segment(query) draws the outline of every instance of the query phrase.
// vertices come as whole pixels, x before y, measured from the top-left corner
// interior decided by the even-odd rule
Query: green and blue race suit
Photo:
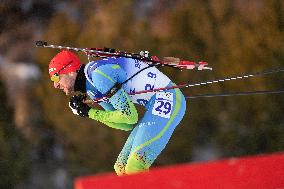
[[[144,90],[151,90],[157,88],[173,86],[175,85],[170,79],[156,68],[152,67],[145,68],[148,66],[145,62],[128,58],[116,58],[112,57],[88,63],[85,68],[85,75],[87,79],[86,87],[88,96],[92,99],[101,98],[117,83],[122,83],[130,77],[131,79],[122,85],[122,86],[108,101],[100,103],[104,110],[90,109],[89,114],[90,118],[101,122],[110,127],[127,131],[132,130],[126,142],[115,163],[114,168],[118,175],[133,173],[149,169],[151,165],[167,144],[174,130],[181,120],[184,115],[186,107],[186,101],[180,89],[173,89],[160,92],[150,92],[141,94],[129,95],[127,94]],[[137,111],[134,104],[139,104],[145,106],[145,112],[143,117],[139,121]],[[138,71],[138,74],[131,78]]]

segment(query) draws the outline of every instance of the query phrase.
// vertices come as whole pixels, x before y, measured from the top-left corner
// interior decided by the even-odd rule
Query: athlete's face
[[[59,82],[54,82],[54,87],[58,89],[60,89],[64,91],[66,95],[69,95],[73,93],[74,91],[74,86],[76,78],[77,73],[73,72],[74,73],[64,74],[60,74],[59,77]]]

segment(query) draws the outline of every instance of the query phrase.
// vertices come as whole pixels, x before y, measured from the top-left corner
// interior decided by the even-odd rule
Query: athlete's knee
[[[150,163],[149,163],[143,159],[141,156],[140,158],[133,155],[131,156],[130,156],[125,167],[125,173],[127,174],[131,174],[141,172],[148,171],[149,167],[150,167]]]
[[[117,175],[120,176],[126,174],[125,171],[125,166],[122,164],[118,162],[117,161],[114,165],[114,169]]]

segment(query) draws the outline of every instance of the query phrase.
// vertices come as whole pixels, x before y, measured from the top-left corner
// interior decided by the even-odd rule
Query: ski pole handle
[[[47,42],[45,41],[36,41],[35,43],[37,47],[43,47],[47,46]]]

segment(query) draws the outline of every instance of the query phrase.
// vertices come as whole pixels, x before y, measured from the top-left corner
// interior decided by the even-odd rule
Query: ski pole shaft
[[[284,68],[280,68],[282,67],[274,69],[266,70],[265,70],[261,72],[250,73],[236,76],[232,77],[227,77],[219,79],[201,82],[193,83],[186,83],[172,86],[159,88],[154,89],[150,90],[144,90],[131,93],[128,93],[128,95],[135,95],[140,94],[153,92],[157,92],[169,90],[179,88],[190,87],[201,86],[211,84],[228,81],[235,80],[243,79],[246,78],[259,76],[271,74],[273,73],[284,72]],[[110,98],[111,97],[106,96],[104,97],[99,99],[95,99],[91,101],[94,103],[97,103],[102,102]]]
[[[222,93],[214,94],[215,93],[209,94],[203,94],[191,95],[184,98],[188,99],[205,98],[220,97],[238,96],[240,96],[254,95],[265,94],[277,94],[284,93],[284,89],[279,89],[281,90],[269,90],[253,91],[237,92]]]

